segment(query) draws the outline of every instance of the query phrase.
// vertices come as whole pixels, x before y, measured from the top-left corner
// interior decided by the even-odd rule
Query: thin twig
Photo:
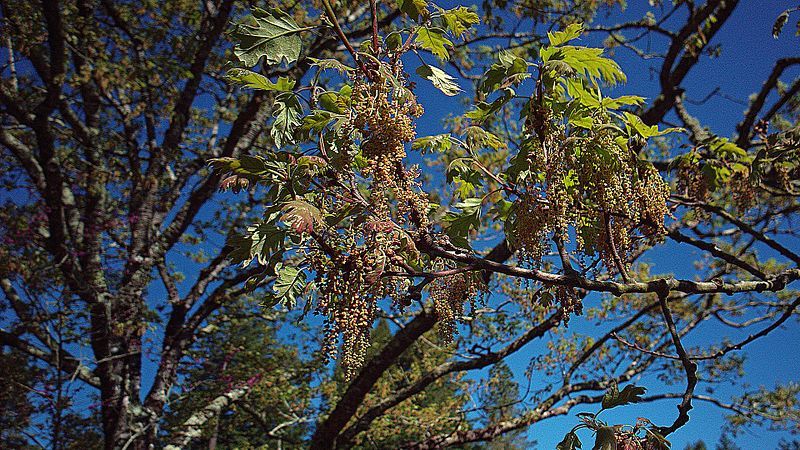
[[[322,0],[326,14],[331,22],[338,37],[365,75],[370,76],[370,73],[354,48],[340,26],[337,18],[329,0]]]

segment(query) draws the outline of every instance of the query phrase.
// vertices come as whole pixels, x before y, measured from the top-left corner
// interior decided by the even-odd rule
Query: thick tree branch
[[[738,3],[738,0],[709,0],[704,5],[696,10],[673,39],[664,60],[660,74],[661,93],[641,116],[642,120],[649,125],[654,125],[660,122],[667,113],[674,106],[676,90],[690,70],[697,62],[702,51],[728,19]],[[708,19],[713,15],[715,19],[703,32],[703,42],[698,48],[694,48],[690,53],[686,51],[686,40],[700,29],[704,21]],[[676,65],[675,62],[680,54],[684,53]]]
[[[337,437],[355,414],[366,396],[385,371],[395,362],[398,357],[426,332],[432,329],[437,320],[434,315],[422,309],[408,324],[395,334],[392,338],[374,358],[367,362],[356,377],[350,384],[330,415],[321,422],[312,436],[311,449],[327,449],[335,447]],[[504,240],[490,251],[484,260],[501,263],[510,258],[513,253]],[[483,279],[488,282],[491,272],[486,272]]]
[[[407,386],[398,390],[390,396],[382,400],[366,412],[352,425],[342,432],[340,440],[344,442],[350,442],[359,433],[368,429],[369,425],[388,410],[405,400],[423,391],[432,383],[448,374],[481,369],[496,363],[521,349],[533,340],[541,337],[548,331],[558,326],[564,318],[564,311],[560,310],[555,313],[523,334],[506,346],[495,352],[489,352],[474,359],[463,361],[451,361],[438,366]]]
[[[787,68],[800,63],[800,57],[796,58],[783,58],[778,60],[775,64],[769,76],[745,113],[745,118],[735,127],[738,134],[736,142],[738,146],[745,149],[749,147],[750,141],[753,136],[753,129],[759,114],[764,106],[767,98],[771,92],[777,85],[780,77]]]
[[[608,292],[618,296],[628,293],[654,293],[659,291],[665,283],[669,290],[687,293],[726,293],[776,291],[782,290],[788,284],[800,278],[800,269],[789,269],[759,281],[713,282],[706,282],[672,278],[667,278],[642,282],[618,283],[619,282],[594,280],[573,274],[560,275],[539,270],[507,265],[479,257],[462,253],[455,253],[438,246],[428,239],[417,242],[417,248],[435,257],[445,258],[452,261],[471,265],[480,270],[533,280],[547,284],[581,288],[589,291]]]
[[[738,227],[740,230],[751,235],[771,248],[783,256],[800,265],[800,256],[779,243],[759,230],[732,215],[722,208],[706,202],[700,202],[672,194],[671,198],[686,206],[698,207],[702,209],[715,214]]]
[[[701,240],[692,238],[683,234],[677,230],[670,230],[668,236],[676,242],[688,244],[700,249],[708,252],[714,256],[742,269],[762,280],[767,280],[769,277],[764,272],[738,257],[729,253],[724,251],[714,244]]]
[[[208,404],[185,420],[179,430],[167,446],[163,447],[167,450],[177,450],[185,448],[190,444],[192,440],[199,437],[202,433],[207,422],[218,415],[249,393],[251,388],[248,384],[231,390],[215,398]]]

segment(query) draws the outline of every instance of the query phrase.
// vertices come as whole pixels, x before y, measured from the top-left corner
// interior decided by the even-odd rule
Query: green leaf
[[[484,75],[480,88],[482,92],[487,93],[493,92],[505,85],[521,81],[528,71],[528,65],[525,60],[507,51],[501,51],[498,58],[498,61],[492,64],[489,69]]]
[[[513,181],[515,183],[522,183],[532,176],[531,166],[528,158],[533,145],[533,139],[529,138],[524,140],[520,146],[517,153],[511,157],[509,166],[505,173],[509,180]]]
[[[288,202],[281,208],[284,214],[281,218],[282,221],[290,226],[294,232],[300,234],[313,232],[315,224],[321,223],[323,219],[321,211],[315,206],[303,200],[296,199]]]
[[[549,32],[547,33],[549,41],[551,46],[558,46],[580,37],[584,30],[582,24],[569,24],[564,30],[555,33]]]
[[[272,292],[268,293],[263,303],[264,306],[270,307],[280,303],[290,309],[295,307],[297,298],[302,295],[307,283],[306,274],[301,270],[292,266],[285,266],[281,263],[276,264],[276,278],[273,284]]]
[[[781,33],[784,26],[787,22],[789,18],[789,11],[787,10],[781,13],[776,19],[773,25],[772,34],[775,39],[778,39]]]
[[[670,133],[684,131],[680,128],[669,128],[659,131],[657,125],[650,126],[644,123],[640,117],[626,111],[623,114],[624,123],[630,137],[637,134],[646,139],[652,137],[661,136]]]
[[[229,175],[220,184],[220,189],[232,188],[236,190],[253,185],[261,181],[266,181],[272,178],[273,172],[270,170],[275,168],[273,163],[260,156],[254,156],[244,155],[237,159],[229,157],[211,159],[209,163],[213,171],[221,175]]]
[[[644,104],[646,98],[639,96],[629,95],[626,95],[615,98],[611,97],[604,97],[602,100],[602,104],[604,108],[611,109],[617,109],[621,107],[621,106],[632,105],[638,106]]]
[[[544,63],[555,61],[562,61],[574,70],[575,74],[584,76],[594,85],[600,80],[612,85],[627,81],[626,77],[617,63],[610,59],[602,56],[603,49],[571,46],[551,46],[541,49],[540,56]],[[562,71],[555,71],[551,66],[550,71],[547,75],[551,78],[558,78],[565,75],[557,73]]]
[[[456,184],[456,193],[459,199],[465,200],[475,195],[477,188],[482,185],[482,173],[477,171],[472,168],[473,158],[469,157],[459,157],[450,162],[446,174],[447,183]]]
[[[294,132],[301,123],[302,108],[296,96],[290,92],[280,93],[276,98],[275,103],[275,111],[274,115],[275,119],[272,125],[271,135],[278,149],[286,144],[294,143]]]
[[[463,6],[458,7],[450,10],[442,10],[442,17],[448,29],[453,36],[460,37],[462,34],[473,26],[479,24],[480,20],[478,14],[468,8]]]
[[[599,109],[602,105],[597,89],[588,90],[584,84],[585,81],[578,79],[568,79],[565,83],[567,94],[575,101],[582,106],[593,109]]]
[[[495,150],[499,150],[506,147],[506,144],[500,140],[498,136],[477,126],[471,126],[466,129],[466,143],[468,148],[474,151],[479,149],[488,147]]]
[[[331,69],[336,70],[342,74],[357,70],[355,68],[348,66],[344,64],[340,61],[335,59],[320,59],[309,57],[308,59],[316,66],[323,70]]]
[[[397,31],[393,31],[387,35],[384,39],[385,46],[388,50],[393,51],[398,49],[402,46],[403,40],[401,33]]]
[[[517,228],[518,218],[517,211],[519,208],[518,203],[514,203],[510,208],[506,217],[503,223],[503,227],[504,234],[510,248],[515,250],[520,248],[520,244],[517,238]]]
[[[572,431],[567,434],[561,442],[556,446],[556,450],[573,450],[582,448],[582,443],[575,432]]]
[[[325,110],[331,112],[339,114],[343,113],[342,112],[342,105],[339,104],[339,95],[334,92],[325,92],[320,95],[318,99],[320,107]]]
[[[463,90],[454,81],[455,79],[442,70],[436,67],[428,65],[422,65],[415,72],[422,77],[428,79],[439,90],[448,96],[454,96]]]
[[[570,116],[568,122],[570,125],[586,129],[591,129],[594,122],[591,116]]]
[[[269,91],[289,92],[295,87],[295,81],[285,77],[280,77],[276,83],[271,82],[267,77],[247,69],[237,68],[232,68],[227,73],[227,78],[232,81],[253,89]]]
[[[713,191],[725,185],[730,179],[731,172],[727,167],[723,167],[711,162],[702,165],[701,172],[706,183],[711,189]]]
[[[449,53],[446,46],[452,47],[453,43],[445,37],[441,29],[437,28],[421,27],[417,31],[417,35],[416,40],[420,47],[427,50],[440,59],[444,61],[449,59]]]
[[[515,94],[514,90],[510,88],[505,88],[502,95],[490,103],[482,102],[478,102],[475,104],[473,109],[465,113],[465,117],[472,119],[475,123],[481,123],[492,118],[496,118],[496,115],[501,109],[505,105],[513,98]]]
[[[607,390],[602,401],[602,407],[605,409],[609,409],[627,404],[640,402],[642,400],[641,396],[646,392],[646,388],[633,385],[633,384],[628,385],[621,391],[619,391],[616,383],[612,383],[610,387]]]
[[[730,159],[738,159],[747,156],[747,152],[726,138],[714,138],[708,145],[709,151],[713,154],[721,158]]]
[[[331,112],[323,110],[313,110],[311,113],[303,118],[301,129],[307,132],[314,131],[318,133],[325,129],[334,119],[334,116]]]
[[[452,142],[450,134],[442,134],[436,135],[418,138],[412,142],[412,149],[422,151],[447,152],[452,146]]]
[[[615,434],[615,431],[613,427],[601,427],[596,431],[595,442],[592,450],[617,450],[617,446]]]
[[[247,266],[255,259],[262,265],[268,265],[275,254],[282,255],[284,242],[286,236],[286,232],[276,227],[274,223],[268,220],[257,225],[248,227],[246,233],[242,235],[236,235],[231,238],[227,244],[231,248],[227,256],[235,264],[242,264],[242,266]]]
[[[477,229],[480,225],[480,219],[482,200],[481,198],[468,198],[463,201],[452,206],[461,209],[459,213],[453,212],[448,212],[443,219],[445,224],[445,231],[453,244],[462,248],[469,249],[468,237],[471,229]]]
[[[278,9],[272,8],[263,9],[255,8],[249,21],[255,25],[243,22],[235,25],[231,37],[235,44],[234,49],[234,56],[246,66],[254,67],[263,56],[268,64],[280,64],[284,59],[288,65],[299,59],[302,43],[299,33],[303,31],[288,14]]]
[[[398,0],[397,2],[399,10],[409,15],[413,19],[417,21],[420,15],[426,16],[428,15],[427,8],[427,2],[424,0]]]
[[[305,155],[297,158],[296,162],[297,166],[303,175],[315,176],[321,174],[327,168],[328,164],[322,157],[313,155]]]

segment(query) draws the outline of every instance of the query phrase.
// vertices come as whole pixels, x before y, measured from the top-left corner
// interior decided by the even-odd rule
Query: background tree
[[[735,399],[714,395],[718,382],[740,379],[741,348],[790,322],[799,301],[787,286],[797,277],[796,222],[798,178],[796,125],[799,83],[790,77],[798,58],[781,58],[749,104],[740,124],[720,139],[691,116],[683,82],[699,62],[715,55],[714,38],[739,5],[737,1],[657,2],[641,20],[609,25],[598,19],[617,2],[485,2],[479,16],[457,8],[443,11],[423,3],[268,4],[221,2],[1,2],[4,57],[0,94],[3,198],[0,282],[3,292],[1,342],[15,361],[36,361],[33,373],[3,376],[4,385],[53,385],[69,399],[53,409],[36,409],[37,420],[8,439],[26,439],[29,445],[69,446],[68,431],[95,424],[79,404],[95,392],[105,448],[273,443],[329,447],[403,445],[418,449],[510,438],[534,424],[600,404],[609,386],[639,380],[666,384],[641,400],[680,402],[677,420],[671,407],[650,418],[668,435],[683,426],[694,402],[710,402],[732,413],[732,428],[757,425],[796,429],[796,388],[751,389]],[[306,237],[322,226],[311,207],[286,203],[274,178],[271,189],[250,188],[265,175],[247,171],[267,160],[300,176],[294,188],[351,193],[319,161],[341,173],[358,172],[383,155],[369,144],[355,161],[335,162],[343,143],[318,137],[329,119],[357,104],[343,86],[357,80],[369,91],[376,69],[397,67],[387,53],[418,51],[424,64],[410,54],[401,58],[419,93],[428,82],[452,95],[463,88],[475,93],[466,116],[453,115],[447,135],[403,144],[432,153],[434,176],[421,186],[440,207],[430,214],[418,205],[419,186],[380,178],[396,195],[385,198],[360,194],[397,217],[397,205],[411,199],[405,210],[416,224],[400,223],[419,254],[421,265],[396,265],[396,277],[418,281],[398,285],[395,304],[373,309],[345,340],[344,354],[334,367],[322,363],[333,342],[346,313],[325,324],[313,317],[315,288],[293,291],[305,254],[278,251],[271,226]],[[567,129],[599,138],[605,135],[593,125],[615,123],[628,139],[597,146],[635,166],[654,167],[671,186],[664,237],[671,252],[697,248],[696,277],[679,281],[659,276],[639,259],[651,252],[647,229],[611,214],[625,208],[614,195],[598,199],[594,188],[583,191],[603,215],[585,205],[575,209],[590,219],[578,254],[575,231],[559,235],[560,224],[535,222],[520,195],[526,173],[554,173],[518,156],[534,138],[553,138],[552,105],[542,111],[526,107],[544,81],[536,69],[520,89],[529,62],[543,64],[541,49],[561,46],[546,34],[578,22],[615,52],[630,50],[656,66],[661,92],[644,104],[629,97],[608,108],[637,116],[570,115]],[[539,339],[544,342],[527,364],[529,383],[510,410],[498,405],[515,392],[498,362],[517,357]],[[304,326],[292,325],[302,311],[271,315],[241,298],[249,290],[290,307],[286,292],[310,303]],[[581,80],[575,62],[553,51],[554,80]],[[256,75],[236,69],[228,77],[261,90],[241,89],[224,77],[232,52],[250,69],[265,55]],[[593,111],[596,92],[579,81],[565,95]],[[562,325],[583,304],[584,321],[600,325],[592,331]],[[651,136],[660,123],[683,125],[688,135]],[[477,405],[464,399],[478,398],[485,368],[496,389]],[[222,158],[233,178],[206,170],[209,158]],[[588,78],[620,81],[613,64],[602,59],[602,73]],[[278,47],[247,31],[273,32],[283,26]],[[465,298],[481,288],[493,293],[463,310]],[[37,393],[29,393],[17,410],[35,408]],[[606,161],[594,161],[597,175],[611,176]],[[371,332],[372,319],[383,316],[392,323]],[[314,79],[317,66],[345,70],[347,78],[329,70]],[[312,196],[310,205],[327,213],[331,206]],[[293,129],[305,122],[312,145]],[[423,429],[396,426],[427,421],[437,425]],[[720,331],[712,341],[697,331],[709,327]],[[326,248],[318,242],[316,264],[324,264]],[[215,194],[219,185],[248,193]],[[721,339],[731,331],[746,330],[743,338]],[[237,268],[237,262],[255,257],[259,263]],[[401,142],[413,139],[411,130],[401,129]],[[497,225],[510,215],[510,233]],[[295,327],[306,343],[287,336]],[[458,72],[460,85],[441,70]],[[355,124],[368,136],[373,124]],[[335,301],[323,316],[342,310]],[[374,285],[384,274],[365,274]]]
[[[213,200],[220,179],[204,170],[209,157],[235,156],[271,141],[262,133],[270,113],[266,93],[239,92],[221,78],[229,47],[222,35],[247,3],[219,2],[20,2],[2,1],[3,66],[2,103],[2,180],[8,194],[3,197],[2,289],[5,313],[0,338],[5,345],[54,367],[71,383],[80,382],[98,392],[106,448],[144,448],[155,442],[184,356],[198,331],[224,302],[239,295],[243,281],[261,269],[236,271],[220,251],[232,229],[247,215],[248,206]],[[249,390],[245,380],[233,380],[236,385],[187,419],[198,427]],[[305,43],[311,54],[320,57],[336,51],[336,39],[319,33]],[[283,74],[301,79],[309,64],[304,52],[300,65],[290,70],[274,69]],[[56,339],[49,324],[60,314],[70,331]],[[364,8],[346,9],[353,25],[364,17]],[[242,217],[229,219],[232,210]],[[366,31],[353,32],[354,39]]]
[[[261,310],[257,303],[242,297],[219,311],[218,320],[200,330],[198,338],[189,349],[181,373],[185,374],[179,382],[179,388],[170,403],[172,414],[165,432],[167,436],[185,434],[184,423],[197,411],[239,386],[243,379],[251,394],[241,399],[229,410],[220,408],[211,419],[208,427],[196,429],[197,436],[186,435],[187,439],[199,437],[194,441],[198,448],[238,448],[252,446],[291,448],[298,447],[307,431],[310,419],[306,415],[311,398],[311,377],[320,364],[314,360],[302,361],[298,352],[307,347],[301,344],[289,345],[289,335],[279,339],[278,334],[283,332],[280,325],[285,316]]]

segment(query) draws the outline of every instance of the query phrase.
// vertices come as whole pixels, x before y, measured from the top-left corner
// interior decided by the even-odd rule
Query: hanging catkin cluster
[[[484,287],[482,281],[473,272],[466,272],[437,278],[430,284],[430,297],[438,322],[438,331],[441,339],[446,343],[452,342],[456,330],[457,323],[463,316],[466,301],[473,302]]]
[[[677,185],[678,191],[691,200],[699,202],[707,202],[716,189],[721,195],[733,197],[736,208],[740,211],[745,211],[753,206],[756,202],[756,190],[751,177],[751,169],[749,165],[723,160],[703,161],[701,155],[697,152],[690,152],[679,159],[677,165]],[[711,216],[703,209],[698,207],[693,209],[698,217],[707,220]],[[727,174],[720,179],[716,179],[718,173]],[[776,167],[776,174],[780,177],[781,172]]]
[[[362,153],[369,165],[363,170],[364,175],[372,177],[372,190],[370,200],[375,211],[380,217],[390,218],[391,192],[396,203],[397,213],[395,219],[400,223],[406,223],[410,217],[411,224],[426,229],[430,224],[427,216],[428,204],[427,196],[418,189],[418,170],[414,168],[406,168],[402,162],[406,155],[405,144],[414,140],[416,136],[414,119],[422,115],[423,109],[410,90],[392,85],[388,80],[377,74],[375,79],[370,80],[358,79],[354,84],[351,99],[353,111],[353,124],[363,138],[361,146]]]
[[[384,272],[398,269],[394,264],[404,249],[402,243],[386,224],[370,222],[363,227],[364,232],[350,238],[345,242],[338,242],[338,247],[347,249],[337,252],[334,257],[320,249],[314,247],[306,253],[316,276],[318,296],[315,312],[326,315],[324,352],[331,359],[337,354],[337,343],[340,335],[342,340],[342,349],[340,361],[345,370],[347,379],[354,374],[363,364],[375,315],[378,300],[394,293],[398,279],[383,276]]]
[[[341,128],[348,136],[346,141],[359,150],[366,165],[358,165],[362,175],[370,179],[370,192],[364,214],[365,220],[356,222],[345,232],[325,236],[325,244],[318,243],[305,252],[316,277],[315,282],[319,293],[315,311],[326,316],[324,352],[331,358],[337,354],[337,344],[341,336],[341,353],[339,360],[348,378],[357,372],[363,364],[379,299],[396,296],[402,287],[408,287],[408,279],[387,276],[386,272],[403,273],[407,258],[415,259],[419,256],[410,236],[399,227],[405,223],[422,230],[429,227],[427,195],[419,190],[419,171],[416,167],[407,168],[404,163],[406,144],[416,138],[414,120],[424,112],[400,75],[399,67],[385,66],[396,78],[389,82],[384,72],[376,71],[371,77],[359,76],[354,82],[350,96],[348,120]],[[351,198],[355,193],[330,194],[328,210],[336,210],[344,197]]]
[[[669,195],[669,188],[652,164],[640,160],[626,145],[620,145],[611,131],[606,130],[574,132],[568,136],[563,121],[550,119],[552,113],[540,112],[546,119],[528,120],[528,161],[534,176],[529,177],[524,196],[514,205],[510,234],[531,261],[536,263],[550,247],[548,237],[553,234],[566,242],[570,225],[576,230],[577,249],[587,255],[599,255],[610,272],[626,269],[620,266],[635,247],[634,235],[637,230],[650,241],[660,238],[665,231],[663,221],[668,211],[666,201]]]

